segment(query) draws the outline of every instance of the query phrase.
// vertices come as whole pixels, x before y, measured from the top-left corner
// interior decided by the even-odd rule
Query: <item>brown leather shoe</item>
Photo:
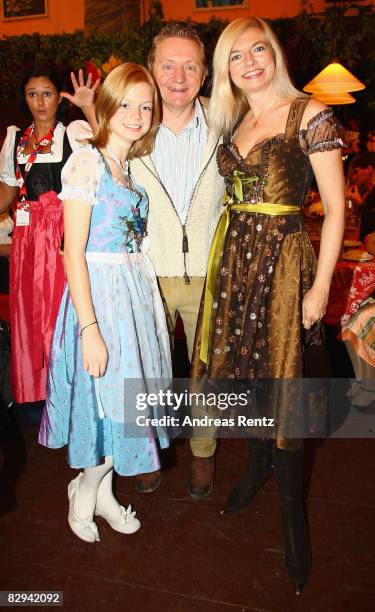
[[[150,493],[154,491],[158,488],[160,484],[162,479],[160,470],[149,473],[145,473],[136,475],[136,488],[139,493]]]
[[[191,464],[188,484],[187,489],[190,496],[197,499],[202,499],[209,495],[212,490],[215,471],[215,456],[205,457],[199,457],[193,456]]]

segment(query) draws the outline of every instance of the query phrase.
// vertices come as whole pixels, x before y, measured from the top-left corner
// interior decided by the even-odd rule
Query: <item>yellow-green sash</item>
[[[221,258],[226,235],[230,221],[230,215],[231,211],[250,213],[251,214],[261,213],[274,216],[279,215],[294,215],[300,213],[300,206],[292,204],[283,204],[260,202],[262,203],[248,204],[241,203],[237,204],[227,204],[221,216],[215,232],[210,251],[206,282],[202,328],[202,332],[200,354],[200,358],[204,363],[208,364],[208,356],[210,324],[214,292],[218,269]]]

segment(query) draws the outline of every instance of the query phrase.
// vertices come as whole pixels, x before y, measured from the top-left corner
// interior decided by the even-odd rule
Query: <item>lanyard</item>
[[[18,162],[18,158],[22,151],[26,146],[34,132],[35,128],[34,123],[32,125],[28,127],[20,139],[17,147],[16,158],[16,177],[19,187],[19,194],[22,200],[26,199],[27,192],[26,187],[26,178],[38,154],[41,150],[52,142],[54,131],[53,127],[40,141],[36,142],[36,146],[29,156],[26,163],[24,178],[22,175]]]

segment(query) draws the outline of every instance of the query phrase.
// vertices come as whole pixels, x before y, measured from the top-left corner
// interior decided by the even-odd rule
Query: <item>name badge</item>
[[[30,222],[30,212],[25,210],[19,209],[16,212],[16,226],[29,226]]]

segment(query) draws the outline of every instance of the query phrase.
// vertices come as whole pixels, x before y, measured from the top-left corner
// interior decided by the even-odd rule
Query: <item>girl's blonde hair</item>
[[[161,108],[157,86],[151,74],[147,69],[140,65],[132,63],[124,63],[112,70],[106,78],[101,87],[95,106],[96,117],[98,122],[98,128],[93,138],[88,141],[96,147],[104,147],[108,142],[110,134],[109,122],[120,106],[123,101],[127,91],[136,84],[142,83],[146,83],[150,85],[152,92],[153,101],[152,121],[150,129],[146,134],[132,144],[128,155],[128,159],[150,154],[153,148],[155,136],[161,120]]]
[[[264,33],[265,39],[271,46],[275,62],[275,71],[273,79],[273,83],[276,94],[281,99],[304,97],[306,95],[295,88],[288,73],[285,56],[279,41],[270,26],[262,18],[244,17],[235,20],[226,27],[219,38],[215,49],[213,61],[213,83],[212,94],[209,109],[210,126],[218,133],[230,133],[237,122],[249,109],[249,104],[245,95],[231,80],[229,73],[229,63],[231,51],[239,37],[248,29],[254,27],[260,28]]]

